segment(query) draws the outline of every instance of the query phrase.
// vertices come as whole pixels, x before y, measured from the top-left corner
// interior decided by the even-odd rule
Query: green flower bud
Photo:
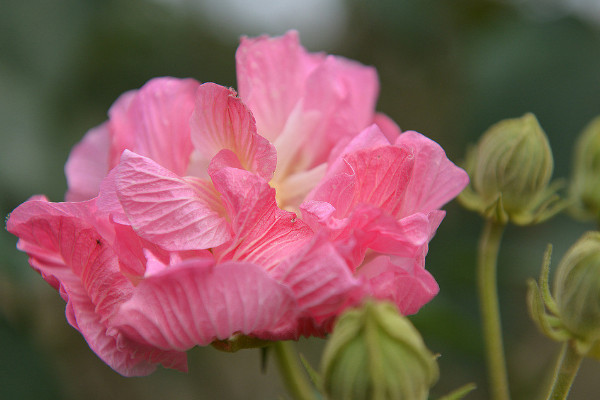
[[[565,255],[558,266],[554,282],[554,296],[560,320],[565,329],[569,331],[575,339],[583,344],[592,345],[600,339],[600,232],[588,232],[573,245]]]
[[[419,333],[406,317],[401,316],[394,304],[382,302],[367,302],[361,308],[348,311],[342,315],[338,321],[325,349],[322,361],[323,382],[324,390],[331,400],[382,400],[386,399],[403,400],[416,400],[427,399],[429,389],[438,379],[438,369],[436,358],[425,346]]]
[[[578,217],[584,219],[595,219],[600,221],[600,116],[594,119],[583,131],[578,139],[575,147],[574,164],[574,170],[570,188],[570,194],[574,203],[572,209],[573,214]]]
[[[493,218],[502,224],[511,221],[522,226],[541,221],[556,213],[559,209],[549,208],[550,204],[556,203],[555,188],[549,185],[553,169],[552,153],[546,136],[534,115],[529,113],[520,118],[508,119],[499,122],[488,129],[481,138],[476,148],[472,149],[468,156],[466,168],[471,178],[471,185],[460,197],[461,202],[468,208],[478,211],[488,218]]]

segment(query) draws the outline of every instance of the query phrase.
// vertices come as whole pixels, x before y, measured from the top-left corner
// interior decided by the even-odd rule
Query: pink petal
[[[400,148],[392,146],[385,146],[372,149],[358,150],[342,157],[340,162],[335,162],[322,182],[309,197],[313,200],[325,201],[333,205],[336,209],[336,218],[346,217],[357,204],[369,204],[380,208],[392,215],[396,215],[404,199],[404,193],[412,175],[413,163],[408,152]]]
[[[367,150],[390,145],[390,142],[377,125],[370,125],[353,138],[347,137],[340,141],[338,145],[331,151],[328,162],[328,171],[330,176],[344,170],[345,166],[344,158],[353,153],[360,150]]]
[[[305,112],[318,112],[320,116],[319,123],[312,132],[307,132],[308,138],[303,146],[305,155],[312,158],[311,166],[325,162],[332,148],[344,137],[352,137],[356,135],[373,122],[375,105],[379,89],[377,74],[373,67],[367,67],[356,62],[341,57],[327,56],[325,60],[308,76],[302,105]]]
[[[341,57],[309,53],[300,45],[297,32],[292,31],[281,37],[275,38],[262,37],[254,39],[243,38],[236,55],[240,96],[252,111],[256,119],[258,132],[274,143],[280,156],[278,168],[286,170],[275,174],[283,175],[312,168],[326,161],[332,148],[347,136],[353,137],[373,121],[375,104],[379,88],[378,79],[375,69]],[[295,158],[293,169],[288,171],[288,166],[282,167],[281,163]],[[289,149],[293,146],[294,153]]]
[[[336,211],[335,207],[328,202],[322,201],[309,200],[302,203],[301,207],[302,219],[315,233],[325,229],[331,233],[341,231],[347,226],[348,222],[347,220],[340,220],[335,218],[334,215]],[[332,239],[333,239],[339,235],[330,235]]]
[[[275,190],[268,185],[263,179],[247,171],[233,168],[224,168],[211,173],[215,187],[221,195],[229,216],[234,234],[233,240],[215,249],[214,252],[219,260],[242,260],[255,263],[268,269],[299,248],[313,235],[309,227],[296,217],[294,213],[284,211],[278,208],[275,199]]]
[[[427,241],[412,256],[400,256],[396,255],[388,256],[369,256],[370,261],[364,263],[357,271],[357,276],[366,279],[370,289],[370,294],[377,298],[390,300],[396,303],[400,310],[405,315],[414,314],[425,304],[431,300],[439,291],[439,287],[432,276],[425,269],[425,258],[428,251],[428,243],[433,237],[445,214],[445,211],[435,210],[430,212],[427,216],[429,222],[428,237]]]
[[[20,237],[18,247],[29,254],[32,267],[40,272],[46,281],[58,289],[67,303],[66,314],[69,323],[82,334],[94,352],[115,370],[124,375],[144,375],[154,371],[156,362],[163,362],[168,366],[184,368],[185,356],[181,354],[160,352],[132,343],[127,346],[118,345],[116,336],[108,333],[110,326],[107,321],[121,304],[131,296],[134,286],[120,273],[118,263],[109,241],[99,233],[103,228],[97,226],[103,222],[97,220],[93,215],[95,207],[94,201],[75,203],[51,203],[41,200],[34,200],[25,203],[12,212],[7,224],[7,230]]]
[[[288,338],[296,340],[301,336],[308,337],[313,337],[326,338],[327,334],[332,332],[334,326],[337,319],[334,317],[326,319],[320,323],[318,323],[312,318],[308,317],[304,317],[299,319],[298,323],[294,331],[295,335]]]
[[[240,96],[252,111],[256,119],[258,132],[272,142],[282,132],[290,114],[304,93],[306,78],[325,57],[321,54],[308,54],[300,44],[297,32],[291,31],[282,37],[272,38],[265,36],[250,39],[243,37],[236,53],[236,64],[238,83],[238,88]]]
[[[124,151],[116,178],[117,193],[123,208],[133,227],[140,236],[168,250],[176,251],[202,249],[214,247],[226,241],[230,236],[218,195],[208,182],[199,180],[193,182],[183,179],[149,159],[128,151]]]
[[[223,168],[233,168],[242,170],[245,169],[240,162],[236,154],[232,151],[227,149],[223,149],[216,154],[212,159],[207,167],[205,172],[209,175]]]
[[[453,164],[446,156],[444,151],[437,143],[414,131],[409,131],[401,134],[396,140],[395,145],[407,150],[411,153],[414,158],[415,166],[406,191],[406,199],[398,215],[408,215],[417,211],[426,212],[439,208],[459,194],[468,183],[469,179],[465,171]]]
[[[435,210],[428,212],[427,215],[429,222],[429,241],[433,238],[435,234],[437,229],[443,220],[446,214],[447,213],[443,210]]]
[[[412,257],[432,237],[429,213],[418,212],[403,217],[399,216],[405,200],[413,169],[413,160],[410,153],[401,148],[389,145],[354,151],[354,147],[361,143],[380,143],[385,141],[377,127],[364,132],[346,147],[352,152],[343,155],[330,167],[324,180],[309,196],[312,200],[305,202],[301,207],[304,219],[314,231],[323,230],[328,233],[329,239],[343,243],[353,240],[354,246],[351,251],[343,256],[355,267],[361,262],[367,249],[385,253]]]
[[[339,218],[335,217],[335,209],[327,202],[312,201],[304,203],[302,207],[303,219],[314,231],[324,233],[328,235],[329,240],[335,241],[337,246],[342,246],[347,249],[341,254],[354,269],[363,261],[367,249],[371,249],[379,252],[411,257],[415,255],[430,238],[431,222],[428,215],[420,213],[398,220],[377,207],[362,204],[354,208],[347,217]]]
[[[152,79],[137,91],[126,93],[119,98],[111,108],[109,112],[112,137],[111,158],[111,167],[117,164],[123,150],[128,149],[152,159],[164,167],[179,175],[183,175],[187,168],[192,147],[190,136],[189,120],[193,110],[195,93],[199,83],[192,79],[180,79],[164,77]]]
[[[196,345],[206,345],[217,339],[221,340],[226,339],[236,333],[251,335],[257,332],[274,330],[283,325],[289,325],[290,320],[295,320],[296,306],[292,293],[267,275],[260,267],[247,263],[228,262],[220,265],[212,265],[208,261],[188,260],[182,264],[164,270],[143,280],[137,287],[134,296],[123,305],[113,322],[130,337],[163,349],[172,349],[184,351]]]
[[[391,118],[386,115],[382,113],[376,113],[375,115],[374,122],[389,141],[390,143],[394,143],[400,134],[402,133],[400,128]]]
[[[358,298],[362,297],[362,291],[360,283],[352,274],[349,267],[343,258],[339,255],[334,246],[322,237],[316,237],[302,249],[285,260],[272,270],[272,276],[277,280],[293,291],[300,309],[315,320],[317,324],[328,318],[336,315],[344,308]]]
[[[403,315],[415,314],[422,306],[430,301],[439,291],[439,287],[434,279],[424,267],[424,257],[410,258],[379,256],[360,268],[359,276],[365,277],[370,285],[371,294],[376,298],[390,300],[396,304]]]
[[[167,257],[165,261],[165,253],[158,248],[151,250],[147,247],[142,249],[146,262],[146,270],[144,276],[146,278],[152,275],[154,275],[168,268],[174,268],[180,265],[184,265],[185,260],[193,259],[197,261],[207,262],[211,264],[215,262],[215,260],[211,252],[207,250],[180,252],[172,252],[166,253]]]
[[[163,261],[168,262],[169,256],[167,252],[154,244],[143,239],[136,234],[131,226],[114,223],[115,233],[114,248],[119,260],[121,272],[136,284],[146,272],[148,260],[143,250],[153,250],[154,257],[160,256]]]
[[[111,220],[124,225],[129,225],[129,221],[119,200],[116,182],[118,172],[118,168],[113,168],[103,180],[100,185],[100,190],[97,198],[96,199],[96,206],[101,214],[109,216]]]
[[[67,201],[81,201],[88,200],[97,196],[102,180],[108,173],[109,169],[109,159],[110,137],[107,122],[101,125],[88,131],[84,137],[71,151],[68,159],[65,165],[65,172],[69,189],[65,196]]]
[[[379,252],[404,256],[410,256],[414,255],[418,248],[423,245],[429,240],[430,226],[430,221],[427,215],[422,213],[418,213],[399,220],[384,214],[375,218],[360,230],[357,237],[362,245]],[[356,212],[360,216],[360,210]]]
[[[67,303],[66,314],[69,324],[82,333],[89,346],[103,361],[120,374],[127,377],[148,375],[156,370],[156,364],[161,363],[164,367],[187,371],[187,357],[185,353],[174,351],[162,351],[143,344],[132,341],[124,337],[117,331],[106,326],[101,320],[85,291],[76,280],[61,286],[62,295]]]
[[[191,138],[197,152],[207,160],[206,164],[222,149],[229,149],[236,155],[244,169],[254,172],[268,180],[272,178],[276,163],[276,155],[274,147],[265,139],[257,134],[254,118],[248,109],[236,95],[235,91],[212,83],[207,83],[200,86],[197,91],[195,108],[190,121],[191,129]]]
[[[108,113],[109,117],[109,126],[111,138],[111,145],[109,151],[109,168],[113,168],[118,164],[122,152],[126,149],[135,149],[137,132],[134,119],[130,117],[129,110],[132,102],[137,96],[139,90],[130,90],[120,95],[110,108]]]
[[[354,132],[358,133],[373,122],[374,111],[379,89],[377,73],[374,67],[366,66],[354,61],[340,57],[329,55],[325,60],[307,79],[307,87],[306,100],[304,106],[308,109],[322,109],[329,106],[327,100],[335,100],[336,107],[341,113],[329,114],[328,129]]]
[[[7,225],[8,231],[20,237],[19,248],[30,255],[32,265],[44,275],[52,277],[63,285],[74,280],[80,280],[95,307],[97,313],[106,318],[113,312],[118,303],[128,296],[131,286],[128,280],[120,274],[116,257],[110,244],[94,225],[98,223],[92,215],[94,208],[94,201],[75,203],[51,203],[43,201],[30,201],[23,204],[12,213]]]

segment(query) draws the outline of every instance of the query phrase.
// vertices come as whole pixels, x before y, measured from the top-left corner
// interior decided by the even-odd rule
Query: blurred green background
[[[281,1],[105,0],[7,0],[0,5],[0,212],[4,216],[33,194],[44,193],[53,201],[61,201],[66,189],[63,167],[71,147],[92,127],[104,121],[110,104],[124,91],[139,87],[154,76],[190,77],[236,87],[234,55],[239,35],[280,34],[295,27],[307,49],[343,55],[378,68],[382,90],[377,108],[391,116],[404,129],[418,130],[440,143],[453,161],[461,161],[466,149],[487,127],[499,120],[533,111],[548,135],[555,157],[555,177],[569,178],[573,145],[578,132],[600,111],[600,1],[542,0],[491,1],[487,0],[390,0],[386,1],[330,0]],[[122,378],[99,360],[64,318],[64,301],[28,266],[26,256],[15,250],[16,239],[2,229],[0,239],[0,399],[280,399],[284,392],[272,362],[262,374],[258,350],[226,355],[208,347],[191,350],[189,374],[163,370],[144,378]],[[448,214],[430,248],[426,265],[439,282],[442,292],[413,319],[431,350],[440,354],[441,379],[432,390],[433,399],[471,380],[480,386],[468,399],[487,399],[481,337],[474,283],[474,260],[481,219],[452,203],[446,207]],[[527,315],[525,303],[526,277],[537,276],[547,242],[555,245],[553,266],[582,233],[595,227],[561,215],[539,226],[507,229],[499,261],[501,304],[513,399],[536,399],[544,388],[559,348],[537,332]],[[580,400],[600,398],[600,363],[585,361],[570,398]],[[298,347],[316,367],[324,341],[319,339],[301,340]]]

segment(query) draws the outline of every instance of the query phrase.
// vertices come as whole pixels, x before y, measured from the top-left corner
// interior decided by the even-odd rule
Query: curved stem
[[[552,386],[546,400],[563,400],[567,399],[570,389],[580,366],[583,356],[578,354],[569,342],[565,342],[562,349],[561,354],[558,360],[555,371]]]
[[[288,341],[279,341],[272,344],[281,376],[288,391],[295,400],[316,400],[311,384],[308,381],[304,372],[300,366],[294,350],[291,343]]]
[[[500,243],[504,229],[504,225],[488,219],[483,230],[479,245],[477,274],[480,305],[482,317],[483,330],[486,350],[486,357],[491,396],[495,400],[510,400],[503,346],[499,306],[497,286],[497,260]]]

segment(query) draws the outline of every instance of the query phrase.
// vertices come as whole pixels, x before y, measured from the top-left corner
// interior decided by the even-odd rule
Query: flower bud
[[[520,118],[508,119],[498,122],[486,131],[475,148],[470,153],[467,162],[467,168],[471,179],[472,187],[465,192],[461,200],[466,207],[478,211],[488,218],[494,218],[503,224],[509,220],[520,225],[534,223],[549,217],[557,211],[548,209],[549,204],[555,202],[554,190],[548,187],[553,168],[553,159],[547,137],[533,114],[528,113]]]
[[[348,311],[342,315],[336,324],[335,329],[326,346],[322,361],[322,366],[324,389],[330,399],[359,400],[373,399],[416,400],[427,399],[429,389],[438,378],[438,366],[434,356],[425,346],[419,333],[406,317],[401,316],[393,304],[385,302],[367,302],[361,308]]]
[[[574,203],[571,210],[577,216],[583,219],[595,219],[600,221],[600,116],[594,119],[583,131],[577,141],[575,149],[573,178],[572,176],[570,191],[571,198]]]
[[[577,241],[567,252],[558,266],[554,282],[554,296],[560,320],[563,326],[580,342],[591,346],[600,339],[600,232],[588,232]]]

